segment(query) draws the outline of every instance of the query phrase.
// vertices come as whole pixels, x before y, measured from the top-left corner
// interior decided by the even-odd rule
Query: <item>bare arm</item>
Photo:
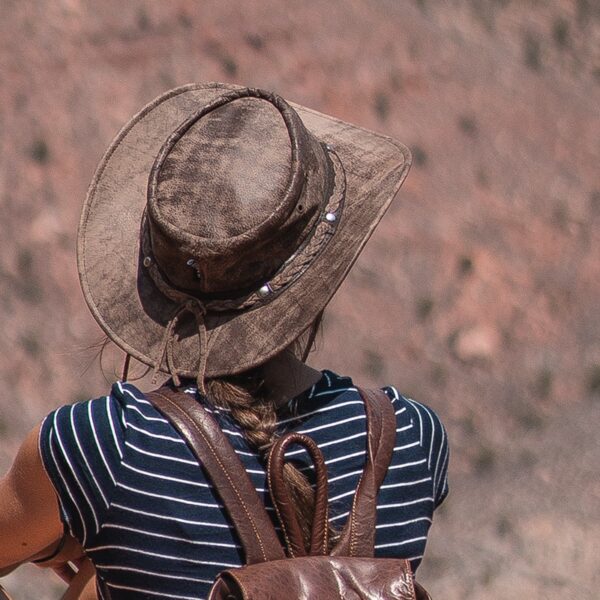
[[[29,433],[20,448],[10,470],[0,481],[0,575],[44,550],[61,538],[63,531],[56,494],[43,466],[39,452],[38,441],[40,427],[38,426]]]

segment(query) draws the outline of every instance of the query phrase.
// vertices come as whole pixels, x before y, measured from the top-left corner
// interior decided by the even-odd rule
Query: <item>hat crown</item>
[[[158,174],[156,201],[160,211],[177,228],[204,239],[224,239],[240,235],[258,226],[271,215],[285,194],[291,167],[291,145],[288,133],[280,113],[272,104],[255,98],[247,98],[225,104],[197,120],[175,144],[164,160]]]
[[[298,249],[317,217],[328,186],[328,161],[319,143],[309,135],[295,111],[282,99],[274,94],[246,88],[220,97],[187,120],[170,136],[159,153],[150,177],[148,192],[148,223],[154,257],[164,275],[174,287],[198,295],[245,293],[262,284]]]

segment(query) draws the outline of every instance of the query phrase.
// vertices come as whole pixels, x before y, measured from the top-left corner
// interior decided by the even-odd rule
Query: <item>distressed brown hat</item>
[[[178,376],[204,378],[238,373],[265,362],[290,344],[309,327],[334,294],[403,182],[410,164],[409,149],[394,140],[291,103],[270,92],[224,84],[191,84],[169,91],[144,108],[120,132],[107,151],[92,181],[81,217],[78,240],[78,267],[84,295],[93,315],[109,337],[128,354],[153,368]]]

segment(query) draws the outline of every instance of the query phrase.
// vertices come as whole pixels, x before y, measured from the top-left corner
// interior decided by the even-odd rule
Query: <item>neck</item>
[[[297,396],[309,388],[321,378],[321,372],[307,365],[298,359],[293,353],[288,350],[284,350],[263,366],[265,383],[270,391],[270,399],[274,402],[276,406],[280,406]]]

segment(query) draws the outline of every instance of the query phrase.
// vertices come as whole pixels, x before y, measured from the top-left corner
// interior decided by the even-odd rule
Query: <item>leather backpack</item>
[[[328,520],[327,473],[322,454],[315,442],[308,436],[293,432],[284,435],[277,440],[270,451],[267,468],[269,489],[282,530],[287,552],[283,549],[273,525],[240,460],[214,418],[190,395],[165,387],[147,395],[148,400],[174,425],[208,473],[223,502],[240,539],[246,558],[246,566],[222,571],[211,588],[208,600],[262,600],[335,598],[353,600],[431,600],[430,595],[414,580],[409,561],[403,559],[374,557],[374,550],[377,494],[391,460],[395,439],[395,414],[389,398],[381,391],[358,390],[364,402],[367,421],[367,458],[346,523],[335,546],[328,554]],[[310,456],[316,469],[316,491],[315,508],[309,553],[305,548],[289,491],[283,478],[284,454],[290,445],[304,446]]]

